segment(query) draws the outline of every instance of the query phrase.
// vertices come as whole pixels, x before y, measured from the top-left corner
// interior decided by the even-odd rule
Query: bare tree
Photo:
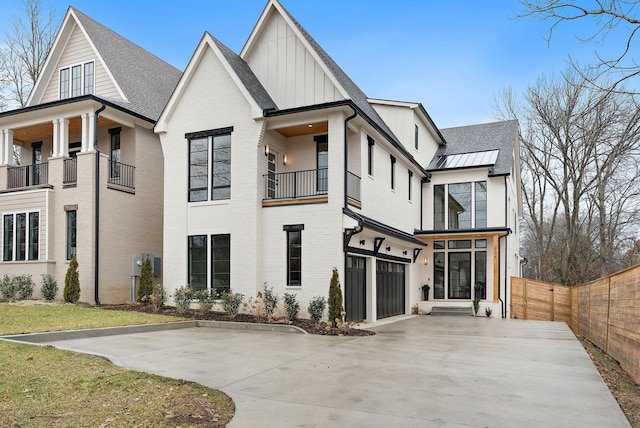
[[[618,268],[621,263],[615,250],[621,241],[633,234],[633,226],[638,224],[637,212],[640,181],[636,173],[640,152],[640,115],[635,96],[625,92],[602,91],[589,84],[580,74],[570,69],[561,77],[542,77],[524,93],[523,102],[517,102],[511,92],[507,90],[497,99],[496,106],[499,118],[518,118],[521,124],[523,191],[526,214],[524,226],[527,235],[525,253],[530,260],[529,269],[537,279],[572,285],[588,281]]]
[[[2,66],[0,79],[7,87],[8,94],[6,96],[7,101],[20,107],[25,106],[31,91],[44,66],[46,59],[55,39],[57,24],[53,9],[45,9],[43,0],[23,0],[21,14],[10,19],[10,29],[5,35],[5,40],[0,49],[0,62]]]
[[[547,34],[547,42],[551,42],[554,32],[562,23],[590,19],[593,23],[593,28],[588,34],[576,37],[586,43],[592,42],[601,43],[612,33],[621,34],[626,41],[619,48],[618,52],[612,55],[601,55],[596,49],[596,63],[589,67],[591,79],[590,83],[597,83],[601,78],[606,76],[610,85],[609,89],[618,89],[621,83],[640,76],[640,64],[633,55],[637,51],[636,36],[640,28],[640,19],[637,8],[640,2],[636,0],[595,0],[583,1],[579,4],[574,0],[522,0],[521,4],[525,7],[525,12],[517,15],[519,18],[530,17],[552,22]],[[580,72],[584,66],[571,59],[572,64]]]

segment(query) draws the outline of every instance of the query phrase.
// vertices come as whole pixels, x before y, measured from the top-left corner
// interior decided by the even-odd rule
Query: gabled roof
[[[441,131],[447,142],[447,146],[441,146],[436,153],[432,162],[427,170],[432,171],[437,169],[434,163],[439,157],[463,154],[470,154],[500,150],[492,170],[489,176],[504,175],[510,175],[514,164],[514,149],[516,149],[519,136],[519,126],[517,120],[504,121],[442,129]]]
[[[56,74],[54,68],[59,58],[66,46],[68,34],[75,23],[79,27],[121,95],[123,99],[108,99],[109,102],[117,104],[139,115],[156,121],[181,75],[179,70],[74,8],[70,7],[67,12],[45,65],[45,68],[31,94],[28,105],[40,103],[46,86]]]

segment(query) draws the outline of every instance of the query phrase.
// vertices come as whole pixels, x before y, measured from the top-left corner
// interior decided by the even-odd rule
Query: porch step
[[[468,316],[472,315],[472,306],[466,307],[440,307],[434,306],[431,311],[431,316]]]

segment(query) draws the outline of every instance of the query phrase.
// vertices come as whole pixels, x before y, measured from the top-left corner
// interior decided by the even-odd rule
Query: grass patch
[[[124,369],[96,357],[60,350],[55,348],[5,342],[0,342],[0,354],[4,356],[0,361],[0,412],[4,426],[30,426],[47,427],[70,426],[84,427],[107,426],[150,426],[157,427],[180,426],[203,426],[212,427],[225,426],[231,419],[235,410],[232,400],[222,392],[210,389],[194,383],[171,379]]]
[[[582,337],[578,338],[586,350],[612,394],[616,400],[633,428],[640,428],[640,385],[633,382],[616,361],[604,353],[604,352]]]
[[[132,312],[106,311],[90,307],[86,307],[68,304],[62,305],[42,305],[26,306],[18,304],[1,303],[0,308],[0,335],[4,335],[43,332],[120,326],[141,324],[160,323],[180,320],[183,318],[171,317],[161,315]]]

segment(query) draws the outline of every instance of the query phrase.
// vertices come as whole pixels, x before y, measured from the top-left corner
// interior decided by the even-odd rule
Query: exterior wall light
[[[285,165],[286,166],[288,162],[288,158],[286,154],[284,154],[283,157],[283,165]]]
[[[264,150],[265,156],[268,156],[270,152],[270,148],[269,145],[265,145],[265,149]]]
[[[424,260],[424,264],[425,266],[428,265],[429,260],[428,257],[425,257]]]

